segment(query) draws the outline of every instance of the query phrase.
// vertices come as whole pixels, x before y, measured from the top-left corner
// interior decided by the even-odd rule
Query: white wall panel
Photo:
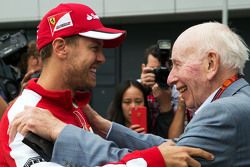
[[[177,13],[184,12],[204,11],[207,11],[218,10],[222,9],[223,1],[224,0],[176,0],[176,11]]]
[[[176,11],[177,13],[182,12],[192,12],[207,11],[222,10],[223,8],[224,0],[176,0]],[[228,9],[245,9],[250,8],[250,0],[228,0]]]
[[[3,0],[1,1],[0,2],[0,22],[7,22],[20,21],[24,21],[37,20],[39,16],[38,15],[37,10],[38,12],[38,4],[36,0]]]
[[[39,14],[40,12],[40,18],[42,18],[44,14],[48,12],[51,9],[55,7],[61,3],[69,3],[69,1],[70,0],[39,0],[40,5],[40,9]],[[95,0],[97,1],[91,0],[71,0],[70,2],[75,3],[82,3],[90,7],[96,12],[98,16],[102,17],[103,15],[103,0]]]
[[[228,4],[230,9],[244,9],[248,8],[249,10],[250,6],[250,0],[228,0]]]
[[[174,0],[106,0],[104,5],[105,12],[105,16],[121,16],[140,15],[150,14],[173,13],[174,11]]]
[[[61,3],[72,2],[83,3],[89,6],[96,11],[97,14],[101,17],[109,17],[126,16],[143,15],[166,14],[170,14],[188,12],[197,12],[222,10],[224,0],[69,0],[7,0],[2,0],[0,3],[0,23],[16,22],[21,21],[35,21],[40,20],[45,13],[49,10]],[[250,9],[250,0],[228,0],[229,9]]]

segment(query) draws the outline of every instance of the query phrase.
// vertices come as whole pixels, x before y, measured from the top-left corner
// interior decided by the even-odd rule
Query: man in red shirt
[[[76,4],[61,4],[46,14],[38,26],[37,39],[37,47],[41,55],[43,63],[43,68],[39,79],[32,79],[15,102],[2,117],[0,128],[0,166],[29,166],[34,163],[44,161],[38,154],[22,142],[23,136],[19,134],[15,137],[14,141],[9,145],[9,138],[7,131],[9,124],[13,119],[15,115],[22,111],[25,105],[34,106],[45,109],[49,109],[51,113],[65,123],[77,126],[87,131],[92,131],[87,119],[82,109],[90,100],[90,90],[96,86],[96,72],[98,67],[105,62],[105,58],[103,54],[103,47],[116,47],[120,45],[125,37],[126,32],[121,30],[112,29],[104,27],[93,10],[84,5]]]

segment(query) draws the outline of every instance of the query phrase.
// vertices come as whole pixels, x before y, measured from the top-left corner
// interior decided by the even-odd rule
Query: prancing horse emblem
[[[54,25],[56,21],[54,17],[50,18],[50,23]]]

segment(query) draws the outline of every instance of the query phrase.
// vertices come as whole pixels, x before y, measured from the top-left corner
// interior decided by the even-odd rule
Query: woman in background
[[[131,109],[136,106],[144,106],[147,108],[147,96],[144,88],[139,82],[131,80],[128,80],[119,84],[117,88],[115,94],[114,98],[108,111],[110,120],[123,125],[134,130],[139,133],[145,133],[145,129],[141,127],[138,125],[132,125],[131,122]]]

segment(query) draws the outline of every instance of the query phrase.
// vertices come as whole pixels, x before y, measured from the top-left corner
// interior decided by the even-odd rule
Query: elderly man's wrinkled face
[[[173,67],[169,75],[168,80],[168,84],[176,84],[177,89],[182,95],[185,101],[187,107],[191,109],[197,109],[205,100],[208,96],[210,91],[209,92],[210,87],[206,75],[206,65],[204,57],[198,50],[195,45],[186,45],[181,41],[177,41],[174,46],[172,52],[172,57]]]

